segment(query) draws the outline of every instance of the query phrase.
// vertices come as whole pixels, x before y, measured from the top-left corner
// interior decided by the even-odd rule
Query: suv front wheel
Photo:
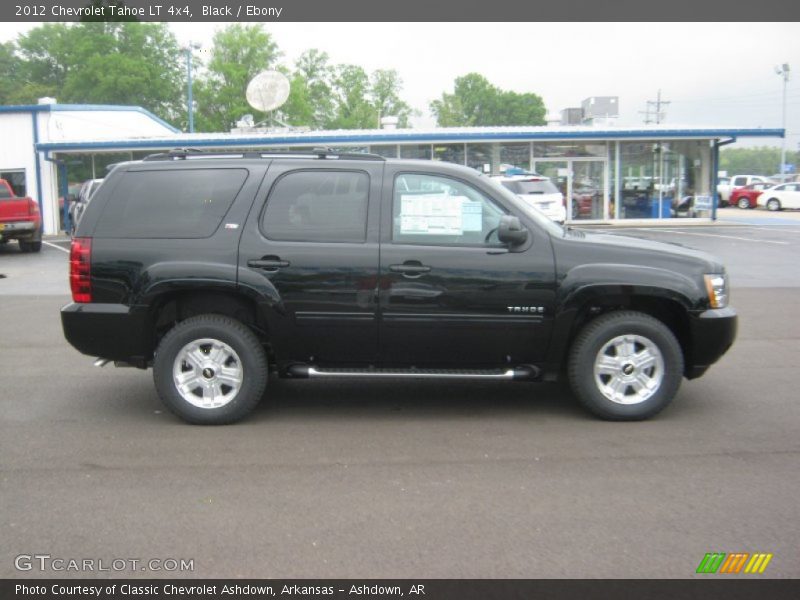
[[[568,371],[571,388],[583,406],[599,417],[610,420],[642,420],[655,415],[669,404],[677,392],[683,373],[683,356],[680,345],[674,335],[663,323],[648,315],[632,311],[618,311],[603,315],[592,321],[578,334],[570,353]]]
[[[252,331],[240,322],[229,317],[209,314],[193,317],[179,323],[164,336],[156,351],[153,368],[155,385],[164,404],[175,414],[188,422],[198,424],[226,424],[241,420],[253,410],[261,398],[267,382],[268,363],[263,347]]]

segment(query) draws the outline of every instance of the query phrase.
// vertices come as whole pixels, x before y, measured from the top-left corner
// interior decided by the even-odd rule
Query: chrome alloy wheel
[[[657,392],[664,378],[664,362],[662,354],[657,345],[647,338],[639,335],[623,335],[614,338],[605,343],[597,355],[594,364],[594,378],[599,391],[608,399],[619,404],[629,405],[644,402]]]
[[[204,338],[187,343],[177,354],[173,366],[173,380],[176,389],[183,399],[198,408],[211,409],[227,405],[235,398],[241,387],[243,379],[243,369],[241,360],[235,351],[228,345],[216,339]]]

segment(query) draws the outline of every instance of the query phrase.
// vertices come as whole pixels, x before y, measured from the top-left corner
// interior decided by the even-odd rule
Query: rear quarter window
[[[95,237],[140,238],[202,238],[211,236],[219,226],[248,176],[247,169],[223,169],[198,169],[131,171],[124,173],[115,188],[100,218],[95,231]]]

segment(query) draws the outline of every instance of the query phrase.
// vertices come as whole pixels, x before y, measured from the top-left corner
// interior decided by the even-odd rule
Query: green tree
[[[332,90],[335,114],[328,126],[333,129],[350,129],[373,128],[377,127],[378,111],[370,101],[370,78],[362,67],[355,65],[338,65],[335,69]]]
[[[781,149],[774,147],[755,147],[753,148],[723,148],[720,152],[719,169],[725,171],[730,175],[747,174],[768,176],[779,173],[779,165],[781,158]],[[786,163],[798,165],[798,152],[786,151]]]
[[[247,85],[256,74],[266,69],[274,68],[279,53],[278,48],[271,35],[264,30],[261,24],[251,25],[234,24],[215,32],[210,59],[204,75],[200,76],[196,82],[195,95],[198,104],[196,126],[199,131],[226,131],[245,114],[253,114],[257,122],[266,118],[266,114],[255,110],[247,104],[246,95]]]
[[[306,86],[309,105],[313,115],[308,125],[318,129],[324,128],[332,121],[334,114],[334,108],[332,90],[333,69],[329,62],[329,57],[327,53],[314,49],[310,49],[303,53],[299,58],[296,64],[296,73],[302,77]]]
[[[111,22],[87,22],[73,25],[59,24],[46,24],[20,36],[17,42],[20,59],[17,96],[18,101],[35,102],[38,97],[47,95],[55,97],[61,102],[125,104],[138,105],[154,112],[165,119],[175,121],[182,116],[182,74],[178,44],[165,23]]]
[[[402,82],[396,70],[377,70],[372,73],[370,80],[372,102],[378,114],[378,119],[387,116],[394,116],[399,118],[398,126],[404,128],[409,126],[409,118],[413,113],[411,107],[399,97],[402,90]],[[375,126],[380,127],[379,121]]]
[[[15,91],[19,83],[19,74],[21,63],[20,59],[15,55],[15,46],[12,41],[7,43],[0,43],[0,79],[3,83],[0,87],[0,105],[13,103],[12,98]]]
[[[484,77],[477,73],[471,73],[455,79],[453,94],[443,93],[441,99],[433,101],[430,106],[439,126],[502,126],[525,125],[544,125],[546,111],[542,98],[534,93],[520,93],[502,90],[493,85]]]

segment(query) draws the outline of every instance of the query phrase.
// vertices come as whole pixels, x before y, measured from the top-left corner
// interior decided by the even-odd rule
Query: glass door
[[[569,199],[566,203],[568,221],[583,220],[598,220],[607,219],[606,210],[607,186],[606,161],[589,159],[565,159],[561,160],[535,161],[534,168],[536,173],[549,177],[563,195],[565,199]]]
[[[581,160],[571,160],[570,174],[571,178],[571,196],[572,208],[570,216],[574,220],[599,220],[607,218],[605,214],[606,182],[606,162],[594,160],[589,161]]]

